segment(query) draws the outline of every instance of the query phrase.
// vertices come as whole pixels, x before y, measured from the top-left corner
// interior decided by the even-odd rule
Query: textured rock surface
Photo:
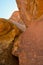
[[[16,47],[16,48],[14,48],[14,55],[17,55],[19,57],[19,63],[20,65],[43,65],[43,16],[42,15],[43,15],[43,0],[16,0],[20,11],[20,15],[22,19],[28,27],[29,26],[29,28],[21,35],[21,37],[19,38],[19,42],[17,41],[17,42],[14,47]],[[30,27],[29,25],[31,23]],[[18,45],[18,47],[16,47]],[[16,45],[16,44],[18,44]],[[32,23],[31,23],[32,22]],[[17,50],[18,49],[18,50]]]
[[[20,16],[20,12],[19,11],[15,11],[15,13],[14,11],[12,15],[9,19],[10,21],[18,27],[21,31],[25,31],[26,30],[26,26],[24,22],[23,21]]]
[[[14,11],[9,19],[10,21],[13,20],[15,22],[19,22],[17,23],[23,24],[23,22],[21,18],[20,17],[20,12],[19,11],[15,11],[15,13]]]
[[[18,7],[20,11],[20,15],[22,19],[28,27],[29,25],[30,23],[31,25],[30,21],[31,23],[32,19],[36,19],[40,17],[43,13],[43,0],[16,0],[18,5]]]
[[[16,57],[12,55],[12,47],[13,47],[13,43],[10,43],[9,47],[7,49],[4,50],[1,50],[2,53],[0,54],[0,65],[19,65],[19,60],[18,57]],[[3,51],[3,52],[2,52]]]
[[[19,62],[17,57],[13,57],[11,51],[12,53],[12,48],[14,43],[12,42],[15,41],[17,35],[18,36],[20,32],[18,28],[13,24],[9,21],[5,19],[2,19],[1,17],[0,22],[0,65],[18,65],[19,63]]]
[[[18,51],[15,53],[18,54],[19,60],[19,64],[22,65],[43,65],[43,18],[37,21],[33,21],[29,28],[21,35],[21,37],[19,41],[21,42],[19,42]]]
[[[13,20],[15,22],[17,22],[23,25],[24,23],[20,17],[20,12],[19,11],[15,11],[15,13],[14,11],[12,15],[9,19],[10,21]],[[17,52],[17,50],[19,42],[19,38],[15,41],[14,42],[13,49],[12,50],[12,54],[16,56],[17,56],[15,52]]]

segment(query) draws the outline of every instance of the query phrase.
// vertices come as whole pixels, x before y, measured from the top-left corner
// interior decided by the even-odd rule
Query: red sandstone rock
[[[29,28],[22,34],[19,41],[18,49],[19,50],[15,53],[18,54],[19,60],[19,64],[22,65],[43,65],[43,18],[37,21],[33,21]]]
[[[23,22],[21,18],[20,19],[20,15],[19,11],[14,11],[16,12],[13,12],[10,18],[8,19],[10,20],[14,20],[12,21],[17,22],[23,24]]]
[[[14,45],[17,46],[16,49],[14,49],[14,55],[16,53],[16,55],[19,57],[19,63],[20,65],[43,65],[43,16],[42,15],[43,15],[43,0],[17,0],[17,3],[20,11],[20,15],[22,19],[25,22],[26,25],[30,27],[21,35],[21,37],[19,38],[19,41]],[[30,23],[32,24],[29,26]],[[40,16],[42,16],[40,19]],[[36,10],[35,7],[36,7]],[[17,50],[15,51],[15,50]],[[18,51],[16,52],[16,51]],[[31,5],[32,4],[32,5]],[[30,5],[31,5],[31,6]],[[31,22],[32,22],[32,23]],[[18,44],[19,43],[19,44]],[[17,44],[17,45],[16,44]]]
[[[32,23],[30,22],[35,19],[35,20],[41,16],[42,14],[43,16],[43,0],[16,0],[20,13],[20,15],[25,24],[28,26]]]

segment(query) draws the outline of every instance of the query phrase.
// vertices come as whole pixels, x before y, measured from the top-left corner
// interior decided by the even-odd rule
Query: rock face
[[[19,39],[19,42],[16,43],[15,45],[18,43],[20,44],[18,44],[18,48],[14,49],[14,55],[16,54],[19,57],[19,63],[20,65],[43,65],[43,1],[42,0],[26,0],[24,1],[24,0],[16,0],[17,1],[18,7],[20,11],[20,15],[22,19],[24,21],[28,28],[27,29],[21,36]],[[29,24],[32,24],[29,26]],[[16,49],[18,49],[17,51]],[[16,50],[16,51],[15,50]]]
[[[32,23],[31,22],[34,18],[35,20],[38,19],[42,14],[43,16],[43,0],[16,0],[17,2],[18,7],[20,12],[20,15],[22,19],[27,26],[30,26],[28,25]]]
[[[37,21],[33,21],[31,25],[30,25],[28,29],[27,27],[27,29],[21,36],[19,40],[19,43],[17,52],[15,52],[17,56],[18,53],[19,60],[19,64],[22,65],[43,65],[43,18]]]
[[[5,19],[2,19],[1,17],[0,22],[0,65],[18,65],[19,64],[18,57],[13,57],[11,51],[12,53],[12,48],[15,40],[18,35],[19,35],[20,31],[16,26],[9,21]]]

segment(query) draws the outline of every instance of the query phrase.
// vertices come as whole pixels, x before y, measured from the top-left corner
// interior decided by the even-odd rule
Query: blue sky
[[[4,18],[8,19],[14,11],[18,10],[16,2],[16,0],[0,0],[0,18]]]

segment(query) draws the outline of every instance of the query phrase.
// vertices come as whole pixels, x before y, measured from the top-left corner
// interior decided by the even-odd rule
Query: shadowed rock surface
[[[12,49],[15,39],[17,39],[18,35],[19,37],[20,31],[14,24],[13,24],[9,21],[5,19],[1,18],[0,19],[0,65],[19,65],[19,61],[18,57],[13,56],[12,53]]]
[[[0,65],[19,65],[19,61],[18,57],[13,56],[11,52],[12,52],[12,50],[13,44],[11,43],[7,49],[2,51],[4,52],[1,54],[0,55]]]

